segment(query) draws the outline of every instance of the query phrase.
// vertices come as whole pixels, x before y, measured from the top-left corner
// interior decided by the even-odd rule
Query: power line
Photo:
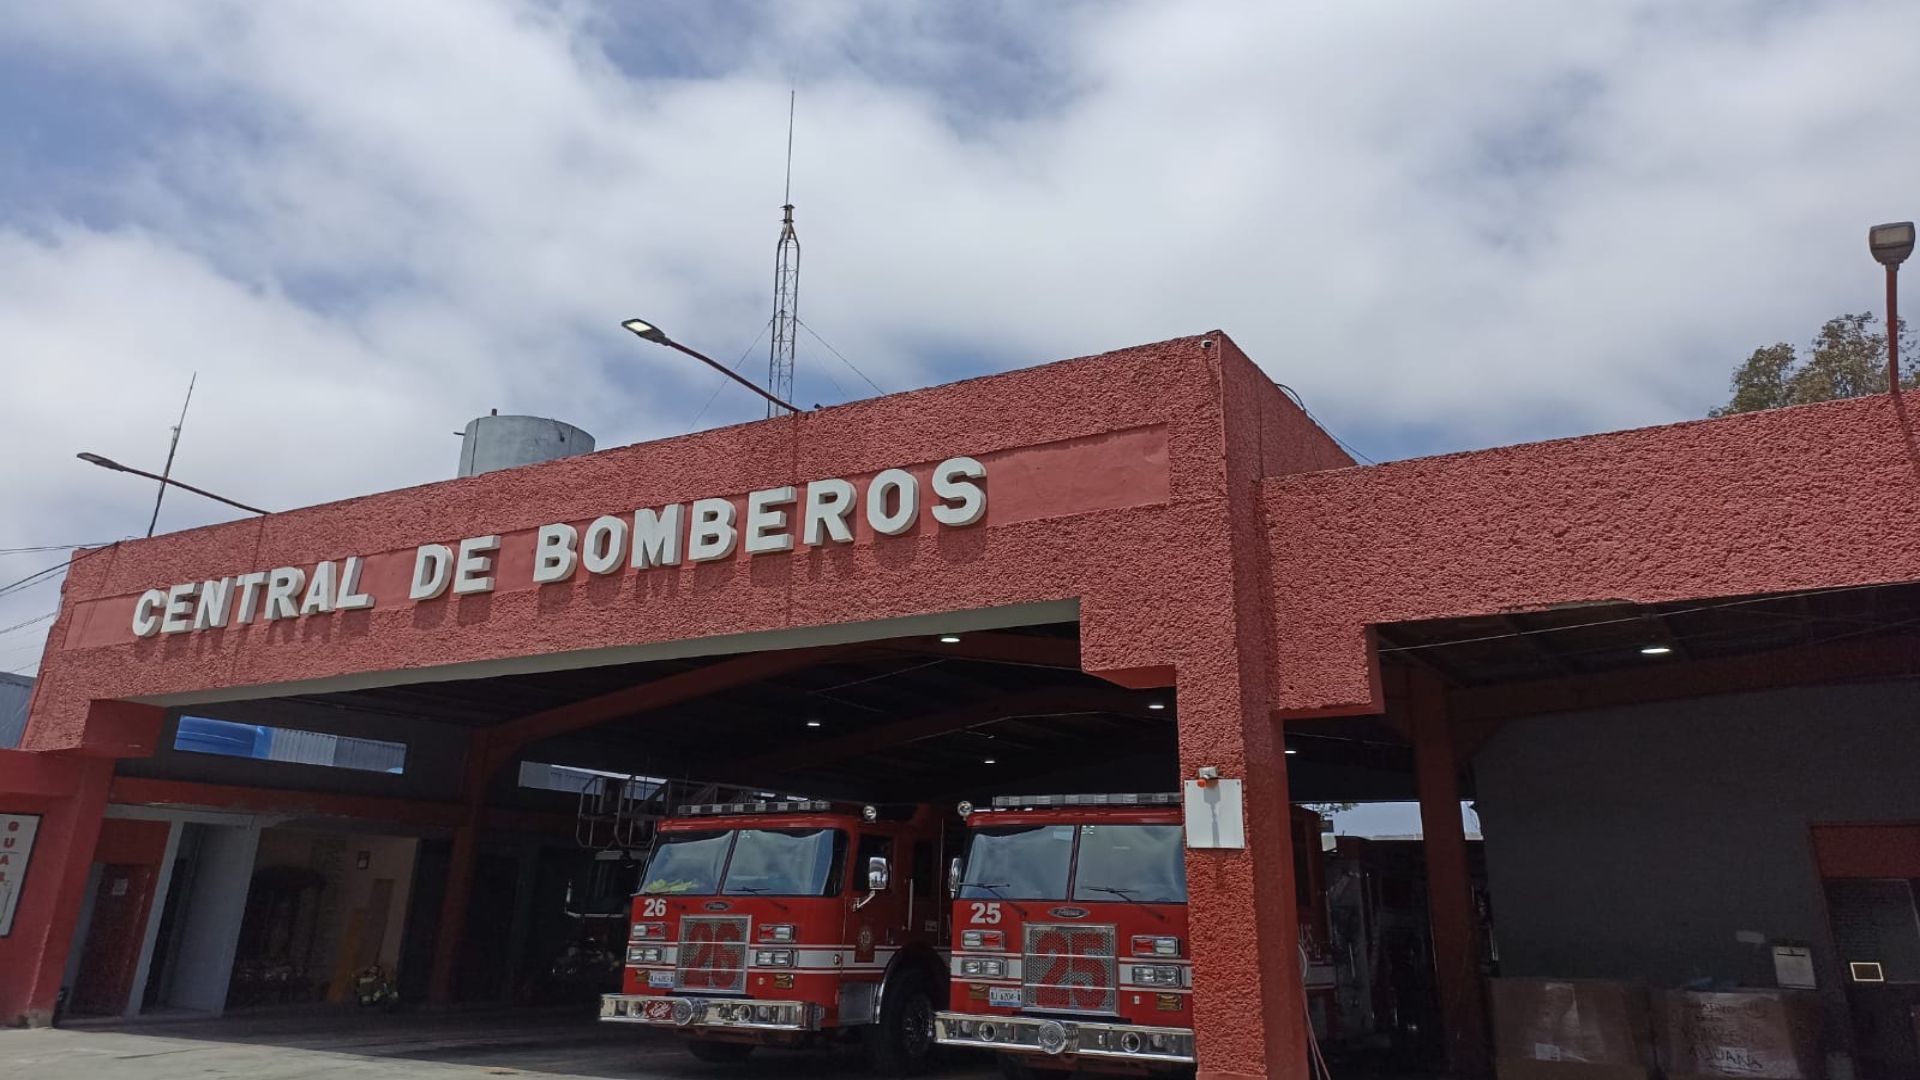
[[[58,614],[58,609],[0,629],[0,636],[52,619]]]
[[[104,541],[73,544],[44,545],[0,548],[0,555],[73,550],[81,548],[91,548],[104,546],[115,541]]]
[[[0,597],[52,579],[52,576],[70,567],[81,560],[111,549],[114,545],[108,545],[87,551],[63,561],[63,562],[28,575],[0,587]]]
[[[717,398],[718,394],[726,387],[730,380],[723,374],[712,393],[694,417],[690,424],[697,424]],[[768,321],[732,366],[731,370],[736,371],[773,324],[771,316]]]
[[[1377,461],[1346,442],[1326,424],[1318,419],[1307,406],[1300,394],[1288,385],[1276,382],[1275,385],[1286,393],[1309,419],[1318,426],[1344,450],[1368,464],[1378,464]]]
[[[796,322],[837,358],[878,393],[883,394],[887,393],[882,388],[816,332],[811,326],[796,318]]]

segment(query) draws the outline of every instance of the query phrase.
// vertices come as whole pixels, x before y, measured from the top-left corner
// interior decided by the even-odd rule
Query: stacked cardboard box
[[[1496,1073],[1500,1080],[1649,1080],[1652,1059],[1647,989],[1634,984],[1604,980],[1501,978],[1490,981],[1495,1037]]]
[[[1777,990],[1750,990],[1730,992],[1663,991],[1655,995],[1655,1026],[1658,1061],[1668,1080],[1718,1080],[1735,1077],[1751,1080],[1818,1080],[1825,1075],[1820,1045],[1822,1006],[1813,993]]]

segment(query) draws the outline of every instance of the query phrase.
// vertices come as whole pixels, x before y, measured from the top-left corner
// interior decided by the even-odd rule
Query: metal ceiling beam
[[[942,643],[935,637],[903,639],[886,642],[884,647],[890,650],[960,660],[970,660],[1027,666],[1081,670],[1079,642],[1076,638],[1033,636],[1000,632],[975,632],[957,635],[961,639],[954,643]]]
[[[1567,711],[1617,707],[1737,692],[1890,677],[1920,676],[1920,635],[1902,634],[1822,645],[1798,646],[1745,655],[1677,662],[1648,661],[1647,665],[1600,674],[1453,690],[1450,699],[1453,716],[1466,721],[1490,721]]]
[[[1010,717],[1078,712],[1116,712],[1148,716],[1146,696],[1101,686],[1083,687],[1058,687],[1027,691],[884,723],[845,735],[787,748],[711,769],[713,775],[760,775],[792,773],[958,730],[990,724]]]
[[[687,671],[524,716],[487,730],[487,772],[489,776],[533,742],[697,699],[743,685],[759,682],[860,652],[859,647],[838,645],[745,654]]]

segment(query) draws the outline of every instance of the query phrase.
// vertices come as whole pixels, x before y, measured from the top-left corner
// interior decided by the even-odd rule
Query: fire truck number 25
[[[973,902],[970,906],[970,916],[969,921],[973,924],[999,924],[1002,920],[1001,905],[996,902]]]

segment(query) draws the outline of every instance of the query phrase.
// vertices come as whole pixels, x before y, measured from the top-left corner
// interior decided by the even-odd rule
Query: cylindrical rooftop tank
[[[458,475],[463,477],[591,452],[596,448],[593,436],[581,429],[558,420],[529,416],[505,416],[494,414],[473,419],[464,430]]]

